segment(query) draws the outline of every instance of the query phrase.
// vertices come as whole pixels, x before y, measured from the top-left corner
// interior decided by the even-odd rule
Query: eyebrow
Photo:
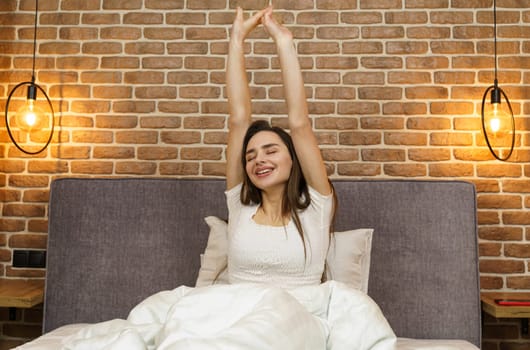
[[[261,146],[260,148],[264,149],[268,149],[277,146],[279,146],[279,144],[275,143],[271,143]],[[256,152],[256,149],[254,148],[247,150],[245,154],[247,155]]]

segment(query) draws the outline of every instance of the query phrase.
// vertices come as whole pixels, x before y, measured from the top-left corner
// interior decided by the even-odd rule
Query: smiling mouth
[[[272,171],[272,169],[262,169],[264,170],[260,170],[256,172],[256,175],[259,176],[264,176],[270,174]]]

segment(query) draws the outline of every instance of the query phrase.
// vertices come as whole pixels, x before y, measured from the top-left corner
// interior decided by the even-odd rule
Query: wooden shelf
[[[30,280],[8,279],[0,279],[0,307],[14,307],[29,308],[44,302],[44,280]]]
[[[530,317],[530,306],[501,306],[494,301],[497,299],[524,300],[530,300],[530,293],[510,292],[483,292],[481,294],[482,310],[495,318],[517,318],[521,319],[521,333],[525,335],[528,334],[528,320]]]

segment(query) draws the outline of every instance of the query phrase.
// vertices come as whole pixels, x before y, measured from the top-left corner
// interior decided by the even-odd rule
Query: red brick
[[[329,129],[346,130],[357,129],[358,125],[357,119],[350,118],[346,117],[320,117],[315,119],[315,129]]]
[[[303,42],[298,45],[298,50],[299,54],[325,55],[338,54],[340,51],[340,47],[338,43],[332,42]]]
[[[196,162],[170,162],[168,163],[161,163],[159,171],[161,175],[173,175],[186,176],[199,175],[199,164]]]
[[[419,115],[427,113],[427,108],[425,103],[415,102],[388,102],[383,104],[383,114],[388,114],[411,115]],[[407,128],[418,128],[413,126],[420,123],[414,121],[417,120],[423,121],[428,119],[426,118],[410,118],[407,122]],[[430,117],[429,120],[434,118]]]
[[[496,241],[521,241],[523,237],[523,233],[521,228],[517,227],[513,227],[507,226],[508,227],[496,226],[483,226],[479,228],[479,237],[480,239]]]
[[[226,176],[226,166],[225,164],[204,162],[202,166],[202,175],[207,176]]]
[[[457,177],[472,176],[474,172],[473,165],[471,164],[464,164],[451,163],[447,164],[429,164],[429,175],[433,177]]]
[[[356,3],[357,2],[349,1],[345,1],[325,0],[317,0],[316,3],[316,8],[318,9],[329,10],[342,10],[355,9],[357,8]]]
[[[422,164],[384,164],[383,167],[384,174],[389,176],[402,177],[422,177],[427,175],[427,169],[426,165]]]
[[[322,28],[318,28],[316,32],[316,37],[320,39],[327,40],[345,40],[354,39],[359,37],[359,32],[358,28],[352,27],[326,27]]]
[[[403,92],[401,88],[395,87],[360,87],[359,90],[359,99],[371,99],[378,100],[383,99],[394,100],[401,99]]]
[[[33,249],[46,249],[47,245],[47,235],[39,234],[32,234],[25,233],[21,234],[14,234],[10,236],[8,243],[10,248],[18,248],[22,249],[26,248]]]
[[[181,159],[186,160],[220,160],[222,155],[222,149],[217,147],[183,147],[181,150],[181,156],[180,154]]]
[[[356,149],[348,149],[344,148],[336,149],[326,149],[328,148],[322,150],[322,155],[325,161],[331,162],[331,161],[335,162],[348,161],[355,161],[359,160],[359,151]]]
[[[82,24],[87,24],[96,25],[100,24],[111,25],[116,25],[120,23],[120,14],[116,13],[103,13],[99,11],[95,13],[82,13],[81,20]],[[78,16],[76,13],[75,17],[77,20]],[[56,23],[58,22],[53,22]]]
[[[402,4],[401,0],[381,0],[376,2],[369,0],[360,0],[360,9],[384,9],[401,8]]]
[[[135,91],[135,97],[143,99],[175,99],[177,96],[177,91],[175,87],[167,86],[148,86],[144,87],[137,87]]]
[[[140,160],[161,160],[176,159],[178,156],[178,149],[173,147],[139,147],[137,151],[137,158]]]
[[[158,133],[155,131],[117,131],[116,134],[116,142],[120,143],[131,144],[152,144],[157,142],[158,138]]]
[[[383,130],[396,129],[403,129],[404,125],[404,119],[397,117],[362,117],[361,120],[361,129],[379,129]]]
[[[166,16],[166,23],[173,25],[197,25],[206,24],[206,13],[190,12],[180,11],[176,13],[168,13]]]
[[[378,85],[383,85],[385,81],[384,73],[380,72],[352,72],[350,73],[346,73],[343,78],[343,84],[366,85],[371,85],[369,84]]]
[[[350,163],[352,162],[344,164],[338,162],[337,169],[337,174],[344,176],[376,176],[381,174],[381,167],[379,164],[367,163]]]
[[[49,180],[48,176],[30,175],[13,175],[9,177],[9,185],[15,187],[27,188],[38,187],[47,187],[49,184]]]
[[[477,202],[478,208],[483,209],[522,209],[522,200],[521,196],[513,195],[504,195],[482,194],[477,195]]]
[[[481,275],[480,278],[480,285],[482,290],[486,290],[501,289],[503,286],[503,280],[501,277],[489,276],[485,276]]]
[[[112,107],[113,111],[117,113],[151,113],[155,111],[156,105],[154,101],[114,101]],[[117,116],[112,116],[112,118],[120,118]],[[135,119],[131,117],[127,118]]]
[[[522,174],[522,170],[519,165],[511,164],[489,164],[487,165],[477,165],[477,175],[480,177],[520,177]]]
[[[447,39],[451,37],[451,28],[438,27],[426,26],[424,27],[420,26],[418,27],[411,27],[407,28],[407,37],[411,39]]]
[[[417,132],[384,132],[384,143],[387,145],[398,145],[419,146],[427,146],[427,136],[425,133]]]
[[[525,266],[523,261],[503,259],[487,259],[489,260],[482,259],[479,263],[479,268],[481,273],[499,273],[508,274],[521,273],[525,272]]]
[[[96,28],[69,27],[64,27],[59,30],[59,38],[66,40],[95,40],[98,36],[98,32]]]
[[[21,197],[21,192],[16,190],[0,189],[0,202],[4,203],[9,202],[16,202],[20,201]]]
[[[203,141],[206,144],[227,144],[228,134],[225,132],[205,132],[204,136]]]
[[[205,72],[172,72],[168,74],[167,79],[170,84],[200,84],[208,82],[208,74]]]
[[[501,256],[501,251],[502,245],[498,243],[482,243],[480,244],[479,245],[479,256],[488,257],[497,257]]]
[[[163,143],[170,144],[189,144],[200,143],[201,137],[200,132],[184,131],[163,131],[160,136]]]
[[[530,223],[530,212],[526,211],[510,211],[506,212],[503,212],[502,215],[503,221],[505,224],[514,225],[529,225]]]
[[[410,55],[414,54],[417,55],[423,55],[427,53],[429,49],[428,44],[424,42],[401,41],[397,42],[386,42],[386,51],[388,54]]]
[[[449,61],[447,57],[439,57],[435,56],[423,57],[407,57],[405,61],[406,63],[406,68],[411,69],[426,69],[430,70],[443,69],[449,68]]]
[[[343,43],[342,48],[344,54],[381,54],[383,51],[383,47],[382,43],[375,41],[370,42],[368,41],[362,42],[364,41],[356,42],[347,42]]]
[[[95,159],[130,159],[135,157],[135,151],[134,147],[109,146],[108,146],[98,146],[94,147],[93,156]]]
[[[316,58],[316,68],[321,69],[354,69],[358,67],[358,61],[356,57],[344,57],[342,56],[338,57],[330,56],[322,57],[320,56]]]
[[[158,27],[153,28],[147,27],[149,28],[144,28],[144,35],[145,39],[156,40],[173,40],[182,39],[184,34],[183,29],[174,27],[175,28],[156,28]]]
[[[48,232],[48,221],[45,219],[33,219],[28,221],[28,232],[33,233],[44,233],[44,234]]]
[[[71,164],[71,172],[74,174],[90,174],[105,175],[112,174],[114,165],[114,163],[112,162],[94,161],[72,161]]]
[[[469,146],[473,144],[473,135],[469,133],[460,133],[438,132],[434,132],[430,134],[430,140],[428,144],[438,146]]]
[[[116,162],[115,168],[115,172],[118,174],[141,175],[154,175],[157,169],[157,165],[154,163],[134,161],[127,161],[125,162]]]
[[[1,220],[0,218],[0,230],[4,232],[18,232],[23,231],[25,227],[25,223],[23,220],[13,219],[6,219],[2,218]]]
[[[394,12],[385,12],[385,22],[391,24],[416,24],[427,23],[428,19],[428,12],[410,11],[396,11]]]
[[[165,9],[169,10],[182,9],[184,8],[184,0],[145,0],[144,6],[148,9]]]
[[[526,276],[508,276],[506,279],[507,283],[507,287],[513,289],[530,289],[530,277]]]
[[[430,107],[431,113],[436,115],[443,114],[454,115],[465,114],[469,115],[474,113],[474,105],[470,102],[449,102],[451,103],[443,102],[431,102]],[[472,129],[475,130],[477,129]]]
[[[38,203],[46,203],[47,205],[49,198],[49,190],[37,189],[29,189],[24,192],[23,201],[27,203],[35,202]]]
[[[506,243],[505,245],[504,243],[504,254],[506,257],[523,258],[529,258],[530,256],[530,244],[510,244]]]
[[[188,54],[206,54],[208,51],[208,46],[206,43],[198,42],[192,42],[188,43],[184,42],[185,43],[171,43],[167,45],[167,50],[169,54],[183,54],[181,55]],[[222,59],[214,59],[211,64],[216,66],[220,65]],[[189,64],[188,69],[198,65],[198,63],[194,63],[194,65]],[[194,60],[197,61],[196,57]]]
[[[397,57],[378,57],[375,56],[371,57],[365,57],[361,58],[361,66],[370,69],[399,69],[403,67],[402,59]]]
[[[165,53],[165,48],[163,43],[155,42],[145,42],[135,41],[137,42],[129,43],[125,44],[124,48],[124,52],[129,55],[161,55]]]
[[[496,211],[487,211],[481,210],[477,212],[478,220],[478,224],[481,225],[490,225],[499,224],[500,222],[500,217],[498,212]]]
[[[183,59],[180,57],[147,57],[142,60],[142,67],[146,69],[173,69],[182,68],[183,64]]]
[[[158,102],[158,108],[160,112],[165,113],[177,114],[184,113],[193,113],[198,112],[199,108],[197,102],[193,101],[186,101],[182,102],[178,101],[174,102],[164,102],[160,101],[162,102]],[[217,107],[214,112],[217,113],[222,113]],[[203,109],[203,113],[208,113],[208,110]],[[212,104],[217,104],[216,102],[212,102]],[[225,103],[222,104],[225,105]]]
[[[444,149],[436,149],[431,147],[427,149],[422,148],[416,149],[412,149],[408,150],[408,156],[409,160],[414,161],[422,162],[443,161],[447,161],[451,159],[451,154],[450,150]]]
[[[365,149],[367,148],[361,150],[361,157],[363,161],[380,162],[388,162],[395,161],[402,162],[406,160],[406,154],[404,150],[394,149]]]

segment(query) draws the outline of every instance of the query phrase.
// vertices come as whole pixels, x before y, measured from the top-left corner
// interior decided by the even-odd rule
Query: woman
[[[230,242],[228,269],[230,282],[260,282],[289,287],[319,284],[323,273],[334,206],[333,192],[309,117],[302,76],[291,32],[272,17],[272,7],[267,7],[245,20],[241,8],[238,8],[231,32],[227,68],[227,93],[230,113],[226,171]],[[266,121],[251,122],[251,98],[245,70],[244,47],[245,37],[261,23],[274,41],[277,49],[283,81],[290,135],[279,127],[271,127]]]
[[[65,341],[65,349],[228,349],[256,349],[315,350],[330,349],[389,350],[394,348],[395,335],[375,303],[362,293],[333,282],[320,284],[327,250],[334,203],[334,195],[309,121],[302,80],[291,33],[272,18],[272,8],[268,7],[245,21],[239,8],[232,28],[227,71],[227,86],[230,111],[227,156],[227,199],[229,211],[229,284],[198,288],[184,286],[154,294],[137,305],[126,320],[117,319],[84,327]],[[247,35],[261,22],[276,43],[285,88],[290,134],[263,121],[251,122],[250,94],[244,67],[243,43]]]

